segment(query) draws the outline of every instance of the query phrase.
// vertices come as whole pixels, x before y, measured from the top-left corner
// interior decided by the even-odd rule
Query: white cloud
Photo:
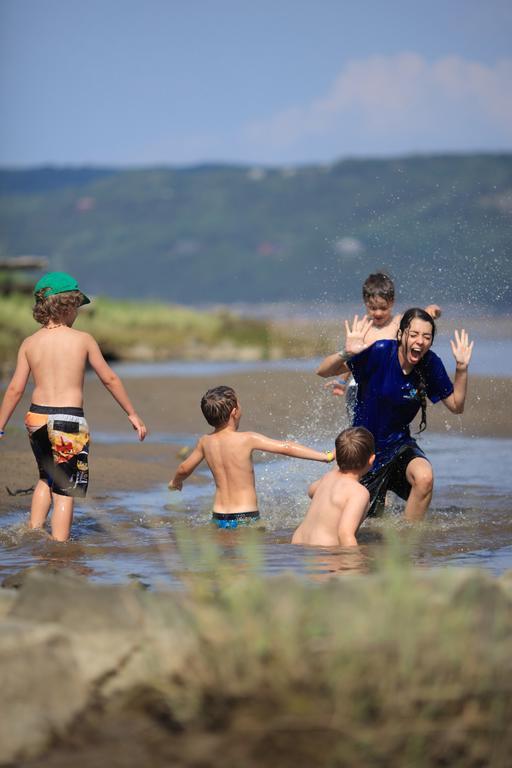
[[[432,61],[412,52],[389,56],[376,56],[348,62],[327,92],[308,104],[293,107],[247,126],[246,139],[253,148],[266,146],[268,151],[294,151],[314,140],[340,152],[377,152],[439,149],[504,148],[512,146],[512,102],[510,86],[512,79],[512,58],[502,59],[491,66],[456,56],[448,56]]]

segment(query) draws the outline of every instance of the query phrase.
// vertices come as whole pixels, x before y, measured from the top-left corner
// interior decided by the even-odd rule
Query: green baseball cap
[[[80,289],[76,280],[70,274],[63,272],[52,272],[44,275],[36,284],[34,288],[34,295],[45,288],[45,297],[71,291],[79,291],[82,295],[83,299],[81,305],[89,304],[90,300]]]

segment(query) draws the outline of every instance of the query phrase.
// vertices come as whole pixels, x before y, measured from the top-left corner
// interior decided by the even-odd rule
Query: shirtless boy
[[[292,538],[292,544],[312,546],[357,546],[356,534],[368,511],[370,499],[369,491],[358,481],[372,466],[375,456],[374,440],[370,432],[362,427],[351,427],[340,433],[335,442],[337,467],[332,470],[311,485],[308,492],[312,500],[304,520],[295,531]]]
[[[220,528],[235,528],[239,525],[259,519],[252,455],[255,450],[285,455],[305,459],[327,462],[334,460],[333,451],[320,452],[293,442],[275,440],[254,432],[238,432],[241,415],[241,406],[234,390],[227,386],[218,386],[207,391],[201,401],[201,410],[206,420],[214,429],[212,433],[202,436],[188,458],[180,464],[169,486],[170,490],[181,490],[184,481],[204,459],[212,473],[216,487],[212,517],[212,521]]]
[[[362,295],[368,318],[371,322],[365,335],[364,342],[365,347],[369,346],[376,341],[384,339],[396,340],[402,314],[393,315],[393,310],[395,298],[395,289],[393,281],[384,273],[369,274],[362,287]],[[332,394],[337,396],[346,395],[347,412],[351,423],[355,406],[357,388],[351,373],[340,375],[342,366],[338,352],[324,358],[316,372],[321,377],[340,376],[335,380],[324,385],[332,390]],[[435,320],[442,314],[440,307],[435,304],[431,304],[424,308]]]
[[[122,382],[105,361],[97,343],[89,334],[71,329],[81,305],[90,303],[90,299],[81,292],[75,279],[63,271],[45,274],[34,287],[35,302],[33,317],[42,327],[22,342],[18,352],[17,365],[0,407],[0,439],[4,434],[5,428],[24,392],[30,373],[34,381],[32,403],[25,417],[25,423],[39,470],[39,479],[32,496],[30,528],[43,528],[53,500],[51,523],[52,538],[62,542],[69,538],[73,515],[74,497],[85,497],[88,484],[89,429],[83,413],[83,389],[85,368],[88,363],[127,415],[140,440],[146,436],[146,427],[133,408]]]

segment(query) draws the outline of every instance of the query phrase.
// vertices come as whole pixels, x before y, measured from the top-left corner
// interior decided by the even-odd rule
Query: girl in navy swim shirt
[[[455,337],[451,344],[456,363],[456,370],[453,385],[440,358],[430,349],[436,330],[433,318],[421,308],[411,308],[402,316],[396,340],[380,340],[365,348],[363,340],[371,320],[354,318],[352,329],[346,321],[346,348],[340,352],[336,368],[339,374],[341,361],[353,374],[358,386],[357,400],[353,425],[366,427],[374,436],[376,448],[376,459],[372,470],[360,480],[371,491],[370,515],[382,509],[387,491],[391,490],[407,501],[405,515],[408,520],[421,520],[426,512],[432,497],[433,475],[431,464],[410,433],[409,426],[421,408],[422,414],[419,432],[426,428],[426,406],[427,398],[434,403],[441,401],[453,413],[463,413],[467,388],[467,371],[473,348],[465,331],[455,331]],[[318,369],[319,375],[327,377],[333,374],[323,362]]]

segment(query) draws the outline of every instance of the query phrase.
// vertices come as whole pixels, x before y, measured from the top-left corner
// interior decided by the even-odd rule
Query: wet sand
[[[243,407],[242,429],[259,431],[277,438],[289,436],[306,443],[326,439],[325,450],[331,447],[330,441],[345,424],[344,400],[330,395],[324,388],[324,382],[312,373],[259,372],[224,376],[218,380],[211,377],[128,379],[126,383],[130,396],[152,433],[143,444],[139,444],[125,416],[100,383],[95,380],[87,381],[85,394],[86,414],[92,433],[90,497],[98,499],[119,490],[142,489],[169,481],[179,461],[179,444],[161,444],[161,436],[177,433],[201,434],[207,426],[200,411],[199,404],[201,396],[208,387],[223,384],[235,386]],[[441,404],[429,405],[427,419],[429,432],[451,432],[467,436],[512,437],[512,414],[509,406],[512,394],[512,378],[471,377],[465,413],[461,416],[454,416]],[[6,489],[27,489],[36,481],[35,466],[23,426],[23,415],[30,401],[27,395],[18,407],[0,446],[0,510],[27,507],[27,496],[10,496]],[[94,442],[94,434],[107,433],[115,437],[112,443]]]

